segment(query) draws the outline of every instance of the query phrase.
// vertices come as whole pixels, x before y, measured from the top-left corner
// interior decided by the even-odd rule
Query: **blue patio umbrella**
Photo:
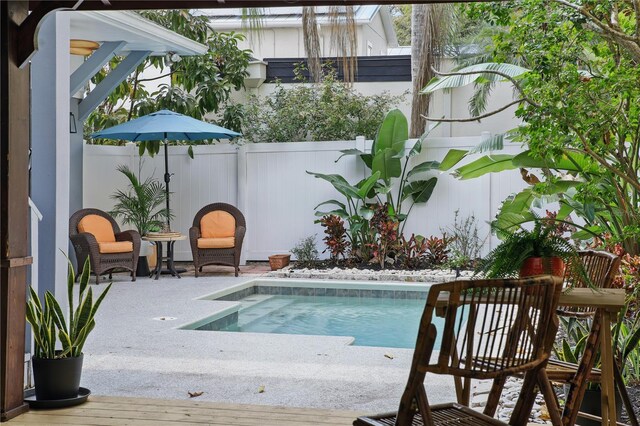
[[[242,135],[241,134],[216,125],[201,121],[188,116],[167,110],[161,110],[89,135],[93,138],[103,138],[135,141],[164,141],[165,165],[165,172],[164,176],[165,186],[166,207],[168,212],[170,207],[169,192],[170,175],[168,169],[168,141],[174,140],[231,139]],[[166,224],[170,226],[169,217]]]

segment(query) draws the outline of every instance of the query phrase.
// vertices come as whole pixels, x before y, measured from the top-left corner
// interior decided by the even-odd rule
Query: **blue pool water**
[[[425,304],[425,300],[353,297],[296,296],[264,295],[255,294],[240,300],[242,306],[238,314],[237,321],[217,330],[224,331],[335,336],[351,336],[355,338],[353,345],[401,348],[414,348],[420,319]],[[443,324],[435,324],[440,329]]]

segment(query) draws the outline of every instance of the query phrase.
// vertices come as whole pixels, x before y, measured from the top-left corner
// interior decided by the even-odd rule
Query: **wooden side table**
[[[160,234],[148,235],[142,238],[143,240],[151,242],[155,244],[157,253],[157,261],[155,269],[151,272],[151,276],[155,275],[155,281],[159,278],[162,272],[162,264],[164,260],[166,263],[166,271],[175,277],[181,278],[174,265],[174,245],[176,241],[186,240],[187,236],[177,233],[175,234],[168,234],[164,235]],[[163,256],[162,242],[167,244],[167,255]]]

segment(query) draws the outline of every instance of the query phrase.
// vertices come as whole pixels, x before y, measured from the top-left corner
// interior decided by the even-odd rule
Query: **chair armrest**
[[[239,259],[241,254],[242,246],[244,237],[246,232],[246,228],[243,226],[239,226],[236,228],[235,235],[235,250],[237,258]]]
[[[135,230],[127,230],[115,234],[116,241],[128,241],[135,242],[136,240],[140,241],[141,237],[139,233]]]
[[[141,237],[137,230],[127,230],[115,234],[116,241],[131,241],[133,244],[134,259],[137,263],[137,257],[139,256],[141,244]]]
[[[246,232],[246,228],[243,226],[238,226],[236,229],[235,233],[235,237],[236,245],[240,245],[241,247]]]
[[[99,261],[100,257],[99,246],[97,241],[94,235],[90,233],[80,233],[69,236],[77,256],[78,262],[83,264],[85,256],[90,256],[92,260]],[[81,268],[81,265],[78,265],[78,268]]]
[[[192,240],[196,240],[201,237],[200,229],[197,227],[191,227],[189,230],[189,239]]]

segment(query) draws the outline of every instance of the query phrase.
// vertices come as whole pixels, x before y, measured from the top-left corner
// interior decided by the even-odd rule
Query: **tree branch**
[[[139,84],[141,82],[145,82],[154,81],[162,78],[169,77],[179,71],[172,71],[170,73],[156,77],[151,78],[143,79],[138,80]]]
[[[640,190],[640,182],[637,181],[637,178],[632,178],[626,175],[614,167],[610,165],[608,161],[604,158],[592,150],[589,146],[588,142],[580,132],[573,126],[569,125],[568,127],[579,137],[582,142],[583,148],[587,154],[593,158],[605,168],[618,177],[624,181],[628,183],[637,190]]]
[[[480,121],[481,119],[489,117],[503,111],[512,106],[522,102],[529,101],[526,99],[519,99],[509,103],[498,109],[485,114],[473,117],[467,118],[441,118],[429,117],[421,114],[421,117],[429,121],[438,122],[467,122]]]
[[[635,14],[635,34],[638,35],[640,34],[640,0],[633,0],[633,6]]]
[[[553,0],[557,3],[564,6],[572,9],[576,11],[588,19],[596,26],[604,32],[614,36],[619,39],[621,39],[633,42],[637,44],[639,40],[635,37],[630,36],[609,26],[602,23],[597,17],[592,14],[587,10],[581,6],[570,2],[565,0]]]

